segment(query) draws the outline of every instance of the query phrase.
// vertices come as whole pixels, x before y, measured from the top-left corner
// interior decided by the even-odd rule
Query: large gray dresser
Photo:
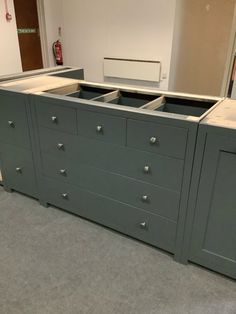
[[[80,82],[70,87],[54,89],[31,97],[32,118],[35,131],[35,143],[37,177],[39,182],[40,202],[45,205],[51,204],[89,219],[163,249],[174,254],[176,260],[181,260],[182,243],[197,131],[199,121],[220,99],[207,98],[199,99],[189,96],[179,96],[151,91],[135,90],[123,87],[116,90],[116,86]]]

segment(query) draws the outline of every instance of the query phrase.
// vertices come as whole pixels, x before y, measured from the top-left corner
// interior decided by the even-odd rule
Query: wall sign
[[[21,28],[17,29],[18,34],[24,34],[33,33],[37,33],[37,29],[35,28]]]

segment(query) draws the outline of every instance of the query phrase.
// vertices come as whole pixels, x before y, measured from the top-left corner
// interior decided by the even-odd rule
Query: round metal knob
[[[149,173],[150,171],[150,167],[151,166],[145,165],[143,170],[144,170],[145,173]]]
[[[98,125],[96,128],[97,132],[101,133],[103,129],[101,125]]]
[[[143,195],[141,198],[143,202],[148,202],[149,199],[147,195]]]
[[[66,175],[66,169],[60,169],[59,171],[61,175]]]
[[[57,146],[58,149],[63,150],[64,148],[64,144],[62,143],[58,143]]]
[[[18,173],[22,173],[22,168],[20,167],[16,167],[16,172]]]
[[[51,120],[53,123],[57,123],[57,117],[56,116],[52,116],[51,119]]]
[[[147,228],[147,223],[145,222],[141,222],[140,224],[140,228],[145,229]]]
[[[154,137],[150,137],[149,142],[150,140],[150,144],[154,144],[157,143],[157,138],[153,136]]]
[[[8,123],[9,126],[11,127],[15,127],[15,125],[13,121],[9,120]]]
[[[66,193],[62,193],[61,195],[63,199],[68,199],[68,194]]]

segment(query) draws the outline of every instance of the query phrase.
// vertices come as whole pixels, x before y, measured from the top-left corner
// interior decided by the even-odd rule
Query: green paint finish
[[[235,191],[236,181],[236,138],[232,138],[209,133],[207,137],[206,147],[205,149],[197,199],[195,216],[193,228],[190,258],[193,261],[217,271],[221,272],[236,279],[236,230],[235,226],[236,216],[236,195]]]
[[[44,192],[45,197],[49,203],[53,204],[59,207],[97,222],[143,241],[164,249],[172,253],[175,251],[175,243],[176,223],[153,214],[144,211],[137,208],[101,195],[96,194],[84,189],[79,188],[74,186],[61,183],[55,180],[43,179],[43,184],[42,188]],[[62,194],[68,194],[64,199]]]

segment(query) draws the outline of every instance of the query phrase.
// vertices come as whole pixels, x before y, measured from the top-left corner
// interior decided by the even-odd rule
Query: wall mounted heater
[[[110,58],[106,57],[104,60],[104,77],[109,77],[127,79],[147,81],[156,82],[160,82],[161,65],[160,61],[156,61],[140,60],[130,59]]]

